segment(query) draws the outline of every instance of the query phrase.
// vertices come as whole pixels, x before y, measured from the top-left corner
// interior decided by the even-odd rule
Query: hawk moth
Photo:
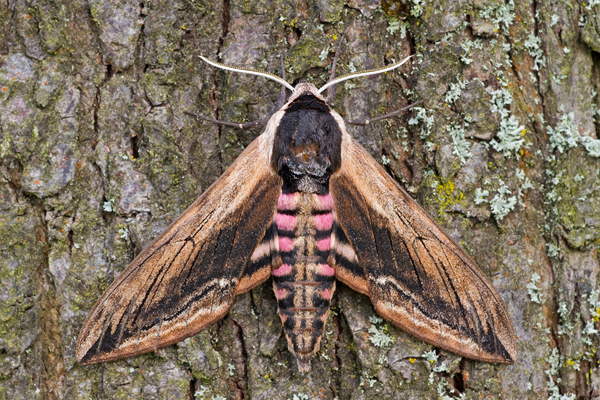
[[[172,224],[137,256],[129,266],[108,288],[90,312],[78,338],[76,353],[79,363],[86,364],[114,360],[155,350],[178,342],[195,334],[226,315],[237,295],[248,291],[272,277],[278,308],[289,349],[295,356],[301,373],[309,371],[311,357],[318,351],[332,296],[338,280],[369,297],[377,313],[403,330],[426,342],[468,358],[489,362],[513,363],[516,357],[516,344],[513,326],[503,301],[475,263],[346,131],[344,122],[321,95],[323,90],[347,79],[387,71],[402,65],[406,60],[382,69],[352,74],[333,80],[320,89],[306,82],[291,87],[285,80],[270,74],[213,63],[203,58],[207,62],[221,68],[263,76],[275,80],[292,91],[291,97],[268,121],[265,131],[250,144],[224,174],[211,186]]]

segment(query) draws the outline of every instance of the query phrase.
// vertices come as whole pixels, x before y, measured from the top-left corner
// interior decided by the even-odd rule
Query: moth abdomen
[[[335,271],[326,263],[330,252],[333,223],[333,202],[329,194],[322,195],[311,193],[294,192],[280,194],[277,212],[274,219],[278,238],[277,239],[282,262],[272,273],[275,293],[278,301],[278,307],[290,350],[297,356],[300,370],[307,371],[310,358],[319,348],[324,326],[329,310],[332,295],[335,289]]]

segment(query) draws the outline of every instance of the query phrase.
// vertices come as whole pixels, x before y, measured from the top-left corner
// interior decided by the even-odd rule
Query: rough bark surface
[[[0,399],[390,399],[481,398],[574,399],[600,398],[599,333],[600,158],[598,96],[600,89],[600,6],[598,0],[333,0],[224,0],[220,3],[203,0],[0,0]],[[79,366],[75,359],[75,340],[89,310],[113,279],[133,258],[219,176],[261,130],[241,131],[195,120],[185,110],[237,122],[259,119],[273,111],[279,88],[273,81],[215,70],[197,59],[201,54],[222,62],[279,73],[279,56],[284,53],[288,81],[325,83],[337,43],[346,36],[338,74],[377,67],[416,54],[400,71],[340,84],[333,106],[347,120],[374,117],[424,98],[423,108],[393,119],[348,129],[466,249],[490,278],[508,306],[518,337],[518,362],[510,366],[474,362],[434,348],[377,319],[368,298],[339,284],[323,343],[310,374],[300,374],[282,336],[275,298],[269,282],[238,298],[228,317],[194,337],[156,353],[94,366]]]

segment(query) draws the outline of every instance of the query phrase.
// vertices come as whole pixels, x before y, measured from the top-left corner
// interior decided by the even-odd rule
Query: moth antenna
[[[244,130],[250,128],[257,126],[265,125],[271,117],[262,118],[262,119],[250,122],[242,123],[237,123],[224,121],[215,119],[196,113],[188,111],[184,111],[184,113],[213,123],[219,125],[230,126],[235,128]]]
[[[416,102],[405,107],[399,109],[390,113],[385,114],[375,118],[369,119],[358,120],[350,121],[345,121],[346,124],[364,126],[369,124],[373,122],[388,118],[396,115],[415,106],[424,102],[424,99]]]
[[[270,73],[262,71],[258,71],[250,69],[230,66],[209,60],[201,55],[200,57],[203,61],[213,66],[218,68],[235,72],[243,73],[261,76],[275,81],[283,85],[289,89],[293,92],[295,88],[279,77]]]
[[[319,89],[318,92],[319,93],[323,92],[326,89],[343,81],[359,77],[371,75],[378,74],[392,70],[402,65],[412,57],[412,55],[405,59],[389,66],[376,69],[368,70],[360,72],[348,74],[340,77],[334,80],[329,82]]]

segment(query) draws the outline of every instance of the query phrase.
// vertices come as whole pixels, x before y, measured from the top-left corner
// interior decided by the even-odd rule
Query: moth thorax
[[[317,143],[313,141],[313,142],[308,143],[300,145],[296,145],[296,143],[292,144],[291,150],[295,158],[298,162],[302,162],[307,163],[314,159],[316,159],[320,157],[321,146]]]
[[[272,163],[284,181],[283,192],[290,193],[295,192],[314,193],[323,195],[328,193],[329,183],[329,178],[334,170],[338,169],[341,158],[341,132],[335,118],[331,115],[331,110],[321,97],[307,91],[294,96],[284,109],[284,113],[276,130],[272,156]]]
[[[291,156],[284,157],[283,164],[280,174],[284,180],[284,185],[283,190],[286,192],[297,192],[323,194],[328,193],[328,184],[330,175],[329,160],[316,157],[311,157],[305,154],[301,154],[301,159]],[[305,163],[304,156],[308,159]]]

